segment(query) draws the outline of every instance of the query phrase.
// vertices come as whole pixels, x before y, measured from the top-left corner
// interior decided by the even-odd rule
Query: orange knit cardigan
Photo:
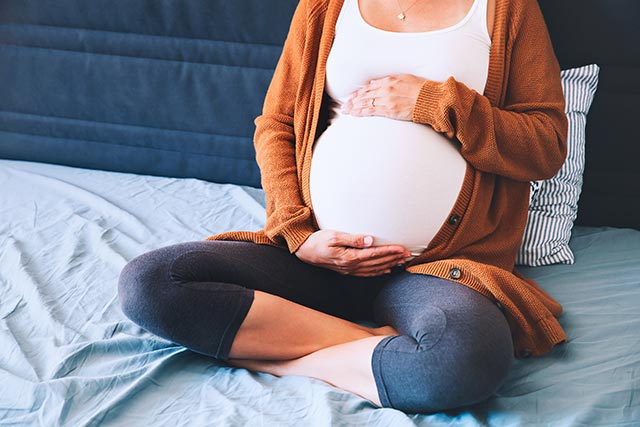
[[[512,332],[517,358],[543,354],[567,337],[556,319],[562,312],[561,306],[531,280],[524,278],[513,268],[526,223],[529,198],[529,181],[550,178],[559,170],[566,156],[567,121],[559,68],[542,14],[536,0],[497,0],[487,82],[484,94],[480,94],[451,77],[442,82],[426,80],[421,89],[413,113],[413,121],[424,124],[459,142],[468,166],[462,189],[447,221],[424,252],[405,266],[410,273],[428,274],[459,282],[481,293],[503,308]],[[310,234],[317,230],[309,190],[309,176],[313,143],[327,122],[322,106],[327,58],[333,41],[335,25],[343,0],[301,0],[295,12],[287,38],[264,102],[263,113],[256,119],[255,148],[266,198],[266,226],[260,231],[232,231],[209,236],[207,240],[241,240],[280,247],[294,253]]]

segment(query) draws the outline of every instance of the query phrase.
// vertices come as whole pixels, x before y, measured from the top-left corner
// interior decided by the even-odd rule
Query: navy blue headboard
[[[0,0],[0,157],[58,163],[74,166],[156,175],[199,178],[213,181],[260,186],[252,139],[254,118],[260,113],[263,99],[289,26],[297,0]],[[608,225],[640,228],[640,144],[636,128],[640,112],[640,3],[636,0],[539,0],[560,62],[563,69],[596,62],[601,67],[599,88],[588,117],[586,170],[577,223],[585,225]]]
[[[263,99],[284,41],[296,2],[289,0],[0,0],[0,158],[21,159],[116,171],[180,177],[193,177],[213,181],[260,186],[259,170],[256,163],[252,139],[254,128],[253,120],[261,111]]]

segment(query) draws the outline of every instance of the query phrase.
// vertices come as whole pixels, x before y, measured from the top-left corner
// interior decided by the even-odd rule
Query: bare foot
[[[248,369],[252,371],[269,373],[276,376],[293,375],[312,377],[323,381],[335,387],[352,392],[370,401],[377,407],[381,406],[371,366],[371,359],[374,348],[385,336],[378,335],[322,349],[318,351],[296,359],[281,360],[230,359],[226,362],[233,366]]]

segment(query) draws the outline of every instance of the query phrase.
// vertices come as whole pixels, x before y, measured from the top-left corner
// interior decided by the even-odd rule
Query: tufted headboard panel
[[[260,186],[260,180],[253,147],[253,119],[260,113],[264,96],[280,52],[296,2],[288,0],[1,0],[0,5],[0,158],[21,159],[116,171],[180,177],[194,177],[213,181]]]

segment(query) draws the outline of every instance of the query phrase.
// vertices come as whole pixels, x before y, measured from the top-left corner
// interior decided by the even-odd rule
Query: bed
[[[179,2],[153,0],[85,1],[4,0],[0,5],[0,175],[0,426],[626,426],[640,426],[640,174],[637,167],[638,147],[633,118],[640,114],[640,92],[637,88],[640,60],[636,25],[640,10],[636,2],[540,1],[562,68],[598,62],[601,77],[587,123],[586,164],[578,215],[569,243],[575,263],[518,268],[565,306],[560,321],[570,339],[543,357],[518,360],[496,395],[485,403],[445,413],[421,415],[374,408],[369,402],[314,379],[290,376],[280,378],[233,367],[155,337],[129,321],[120,311],[116,289],[118,274],[127,261],[145,251],[230,230],[256,230],[264,227],[265,203],[251,146],[252,118],[257,115],[296,1],[282,0],[233,2],[194,0]]]

